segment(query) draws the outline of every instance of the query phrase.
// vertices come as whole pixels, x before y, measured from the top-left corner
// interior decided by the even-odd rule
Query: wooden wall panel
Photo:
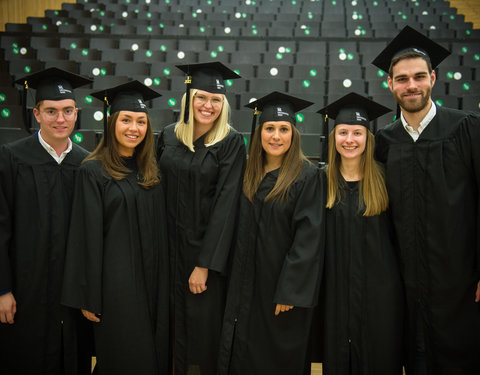
[[[76,3],[76,0],[0,0],[0,31],[5,31],[5,23],[26,23],[27,17],[42,17],[46,14],[43,12],[47,9],[61,9],[61,3]]]

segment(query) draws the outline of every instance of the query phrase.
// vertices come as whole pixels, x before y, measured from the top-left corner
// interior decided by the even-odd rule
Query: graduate
[[[327,199],[325,268],[322,303],[324,322],[324,344],[323,375],[402,375],[404,302],[404,294],[396,251],[396,243],[388,211],[388,199],[382,166],[373,157],[375,144],[374,137],[369,128],[370,122],[391,110],[356,93],[350,93],[318,111],[327,117],[335,119],[335,125],[329,136],[328,149],[328,166],[324,168],[327,178]]]
[[[295,113],[313,103],[278,92],[274,92],[246,106],[261,112],[259,123],[251,137],[251,146],[243,183],[243,191],[224,321],[221,350],[219,357],[219,374],[252,375],[274,374],[285,375],[309,373],[311,364],[308,355],[309,336],[314,307],[317,301],[323,262],[325,200],[318,168],[309,162],[301,151],[300,134],[296,127]]]
[[[379,130],[376,136],[376,155],[386,168],[386,181],[392,215],[398,241],[402,275],[405,282],[408,312],[407,320],[408,340],[407,374],[480,374],[480,121],[480,115],[436,106],[431,97],[431,92],[436,80],[435,68],[450,52],[411,27],[405,27],[380,54],[373,63],[389,74],[388,84],[401,110],[400,116],[394,122]]]
[[[81,310],[85,318],[93,322],[98,370],[100,374],[135,374],[150,375],[167,374],[169,355],[168,322],[168,259],[165,202],[155,157],[154,137],[145,101],[161,96],[138,81],[133,81],[91,95],[110,104],[110,111],[103,138],[97,147],[80,167],[76,182],[65,269],[62,303]]]
[[[80,326],[83,322],[80,312],[59,305],[67,235],[75,174],[81,162],[89,153],[70,141],[69,136],[74,128],[78,111],[75,100],[74,89],[93,81],[57,68],[51,68],[27,76],[17,81],[26,88],[25,99],[32,89],[36,89],[34,115],[41,129],[30,136],[2,146],[0,150],[0,366],[2,374],[24,375],[29,374],[90,374],[90,360],[88,344],[88,329]]]
[[[182,109],[179,122],[166,127],[159,136],[157,156],[166,189],[170,254],[170,285],[174,362],[174,374],[200,373],[204,375],[215,375],[219,341],[225,302],[225,273],[234,231],[246,155],[245,144],[242,136],[229,125],[230,108],[225,94],[226,80],[240,78],[237,74],[218,62],[178,66],[187,74],[186,93],[182,100]]]

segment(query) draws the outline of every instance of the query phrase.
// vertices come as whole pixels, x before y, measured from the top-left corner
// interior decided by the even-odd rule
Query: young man
[[[88,153],[70,141],[69,136],[78,118],[73,89],[92,82],[84,78],[55,68],[51,68],[26,77],[16,83],[25,83],[25,87],[36,89],[36,105],[33,112],[41,130],[31,136],[2,146],[0,150],[0,365],[4,374],[88,374],[90,369],[89,356],[78,354],[87,349],[80,338],[87,330],[79,330],[80,312],[60,306],[60,298],[66,238],[68,229],[75,171]]]
[[[407,296],[407,358],[406,369],[408,374],[480,374],[480,368],[480,203],[480,115],[436,106],[431,99],[431,92],[436,80],[434,69],[449,53],[446,49],[407,26],[372,63],[389,73],[388,84],[401,110],[401,117],[377,132],[377,159],[385,164],[387,186],[392,214],[399,246],[399,258]]]

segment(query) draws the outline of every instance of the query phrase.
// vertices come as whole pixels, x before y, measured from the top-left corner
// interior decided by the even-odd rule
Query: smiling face
[[[193,97],[193,106],[194,118],[195,124],[212,127],[218,118],[222,110],[224,98],[222,94],[213,94],[202,90],[198,90]]]
[[[33,111],[35,118],[40,125],[42,138],[49,144],[52,145],[62,141],[66,141],[73,130],[76,122],[78,109],[75,106],[75,101],[71,99],[58,100],[60,101],[48,100],[43,100]]]
[[[397,102],[404,111],[411,113],[419,112],[427,108],[430,99],[433,86],[435,82],[435,71],[429,72],[427,62],[421,58],[401,59],[392,69],[392,77],[388,76],[388,84]]]
[[[361,125],[352,125],[338,124],[335,128],[335,144],[337,152],[341,155],[342,160],[346,159],[351,160],[360,159],[365,150],[367,137],[367,129]]]
[[[146,113],[142,112],[120,111],[115,126],[115,137],[118,143],[118,149],[121,156],[132,156],[136,147],[142,142],[146,134],[148,125]]]
[[[261,133],[261,141],[263,149],[268,157],[266,158],[283,160],[284,155],[290,148],[292,140],[292,124],[287,121],[269,121],[264,123],[263,122]]]

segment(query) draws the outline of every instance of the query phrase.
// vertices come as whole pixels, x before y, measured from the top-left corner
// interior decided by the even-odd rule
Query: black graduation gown
[[[133,374],[152,375],[167,374],[169,354],[168,323],[168,264],[165,204],[163,190],[160,184],[148,190],[138,185],[135,164],[126,164],[133,171],[125,179],[118,180],[108,177],[99,160],[92,160],[81,165],[76,182],[72,217],[68,241],[62,301],[66,305],[100,314],[101,323],[93,323],[98,367],[100,374],[129,375]]]
[[[199,371],[203,375],[215,374],[219,341],[225,301],[225,285],[224,274],[230,249],[238,207],[238,200],[240,195],[245,161],[245,144],[242,136],[232,128],[227,136],[215,145],[205,147],[204,143],[205,135],[194,142],[195,153],[177,140],[173,124],[165,128],[159,137],[158,148],[159,164],[166,188],[170,251],[171,293],[174,338],[175,374],[182,375],[190,371]],[[209,268],[206,292],[194,295],[189,291],[188,280],[195,266]]]
[[[227,299],[219,360],[219,374],[252,375],[274,374],[297,375],[309,373],[311,365],[307,355],[313,308],[317,301],[323,263],[325,211],[324,204],[324,194],[317,167],[305,163],[302,173],[291,186],[287,203],[263,201],[277,181],[279,170],[267,173],[258,188],[253,204],[242,194],[239,224]],[[274,315],[276,304],[294,305],[293,310]]]
[[[75,144],[61,164],[57,163],[40,144],[37,133],[29,137],[2,146],[0,150],[0,290],[12,290],[17,306],[14,325],[0,323],[0,366],[2,374],[66,374],[89,373],[90,361],[84,335],[88,330],[83,327],[78,330],[77,324],[83,324],[79,311],[60,306],[60,297],[67,235],[75,175],[79,165],[89,153]]]
[[[402,375],[403,347],[404,294],[395,247],[393,228],[388,213],[365,218],[359,210],[359,193],[358,182],[346,182],[340,177],[344,186],[342,190],[342,202],[327,210],[324,285],[322,298],[324,314],[324,345],[323,374],[328,375]]]
[[[407,366],[408,373],[413,373],[417,313],[421,317],[425,339],[427,362],[432,374],[480,374],[480,305],[474,301],[477,284],[480,279],[480,199],[480,120],[479,115],[441,107],[437,107],[437,114],[415,143],[399,120],[380,130],[376,137],[378,159],[386,164],[386,179],[394,225],[400,248],[401,271],[405,282],[408,308],[408,338],[409,354]]]

